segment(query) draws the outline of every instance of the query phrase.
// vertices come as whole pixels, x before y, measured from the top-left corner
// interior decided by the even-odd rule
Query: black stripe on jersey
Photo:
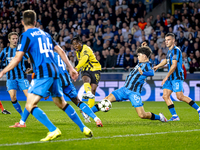
[[[25,52],[24,56],[27,60],[28,58],[28,56]]]
[[[142,83],[140,86],[139,93],[141,93],[143,85]]]
[[[57,78],[57,71],[55,65],[52,63],[51,63],[54,69],[55,74],[55,78]]]
[[[134,85],[134,90],[132,91],[137,92],[137,89],[140,83],[141,82],[137,82],[135,86]]]
[[[130,90],[133,90],[133,88],[135,85],[135,84],[140,76],[141,76],[140,72],[139,74],[137,74],[133,82],[132,83],[131,88],[130,86]]]
[[[8,57],[8,53],[9,47],[7,47],[6,50],[6,58]],[[10,70],[8,73],[8,79],[10,79]],[[8,60],[6,59],[6,64],[8,64]]]
[[[172,63],[170,59],[169,61],[170,67],[171,68]],[[174,80],[174,74],[172,72],[171,76],[172,74],[172,80]],[[170,78],[170,77],[169,76],[169,78]]]
[[[89,62],[89,64],[92,68],[94,66]]]
[[[28,54],[29,56],[32,64],[34,64],[34,60],[30,52],[29,53],[30,48],[29,47]]]
[[[25,45],[23,51],[25,54],[27,50],[30,43],[30,40],[27,36]]]
[[[65,73],[64,72],[65,76],[65,77],[67,81],[68,85],[70,85],[70,82],[67,74]]]
[[[129,84],[134,75],[138,72],[138,69],[136,69],[132,74],[132,75],[127,82],[126,86],[124,87],[128,87]]]
[[[184,77],[182,72],[180,72],[180,77],[181,75],[180,79],[183,80],[184,80]]]
[[[148,65],[146,63],[145,70],[147,73],[149,70]]]
[[[44,75],[43,72],[43,68],[41,64],[39,67],[39,73],[41,79]]]
[[[65,86],[65,83],[62,75],[61,74],[59,75],[62,83],[62,86]]]
[[[4,57],[5,54],[3,51],[2,54],[0,57],[1,62]],[[4,51],[4,50],[3,50]]]
[[[12,71],[13,79],[15,79],[16,78],[14,70],[14,69],[10,71]],[[13,51],[13,49],[11,49],[10,56],[10,58],[14,56]]]
[[[16,67],[17,71],[18,79],[21,79],[21,75],[20,70],[18,66],[18,64]],[[21,62],[20,62],[21,64],[23,63]]]
[[[174,50],[174,55],[177,55],[178,53],[179,57],[177,63],[179,62],[180,58],[180,51],[177,49]],[[178,80],[180,80],[180,78],[178,70],[178,65],[175,70],[175,74]]]
[[[47,63],[48,74],[50,78],[51,76],[52,78],[52,74],[50,64]]]

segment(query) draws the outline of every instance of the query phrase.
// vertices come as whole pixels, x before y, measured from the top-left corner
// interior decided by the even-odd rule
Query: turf
[[[20,116],[12,106],[11,102],[3,101],[3,106],[13,114],[7,115],[0,114],[1,121],[0,122],[0,150],[10,150],[30,149],[47,150],[51,149],[55,150],[66,149],[70,150],[73,149],[85,150],[92,149],[98,150],[99,149],[139,149],[143,150],[148,149],[148,150],[176,149],[183,149],[181,150],[190,149],[192,150],[199,149],[200,133],[200,124],[199,117],[196,111],[187,104],[182,102],[175,102],[175,107],[181,121],[163,123],[159,121],[145,120],[138,117],[130,102],[113,103],[112,109],[108,112],[100,112],[96,113],[103,123],[104,127],[100,128],[97,128],[95,122],[85,123],[94,133],[94,138],[89,139],[84,136],[79,129],[67,116],[64,112],[56,107],[53,102],[40,102],[39,107],[44,110],[44,111],[50,119],[62,132],[62,136],[50,142],[39,142],[40,139],[45,137],[48,130],[31,115],[29,117],[27,121],[27,128],[9,128],[9,126],[20,120]],[[161,112],[169,119],[171,116],[164,102],[144,102],[145,111],[153,112],[157,114]],[[76,106],[70,102],[77,112],[80,117],[84,121]],[[25,104],[25,102],[20,102],[22,108]],[[200,101],[196,103],[200,105]]]

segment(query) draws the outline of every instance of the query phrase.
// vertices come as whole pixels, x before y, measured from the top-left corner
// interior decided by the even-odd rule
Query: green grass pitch
[[[132,107],[130,102],[117,102],[112,104],[112,109],[108,112],[99,112],[95,114],[102,120],[104,127],[100,128],[97,128],[95,122],[91,119],[92,123],[83,123],[93,131],[94,137],[89,139],[85,137],[79,129],[68,117],[63,111],[56,107],[53,102],[44,101],[40,102],[38,106],[46,113],[49,118],[62,132],[62,136],[50,142],[40,142],[39,140],[45,137],[48,131],[48,130],[31,115],[29,117],[26,124],[27,128],[9,128],[9,126],[20,120],[20,116],[9,101],[2,101],[4,107],[12,113],[11,115],[6,115],[0,114],[0,150],[53,150],[59,150],[66,149],[70,150],[74,149],[83,150],[108,150],[106,149],[115,150],[125,150],[129,149],[133,150],[137,149],[142,150],[162,150],[164,149],[169,150],[176,149],[185,150],[189,149],[194,150],[199,149],[200,145],[199,143],[200,139],[200,123],[198,113],[191,107],[187,104],[182,102],[174,102],[176,110],[180,118],[180,121],[163,123],[164,122],[141,119],[137,116],[135,109]],[[144,102],[145,111],[149,111],[157,114],[162,112],[168,120],[171,116],[165,103],[163,102]],[[84,121],[77,107],[73,103],[69,102],[75,109],[82,120]],[[25,104],[25,102],[20,102],[22,108]],[[196,103],[200,105],[200,101]]]

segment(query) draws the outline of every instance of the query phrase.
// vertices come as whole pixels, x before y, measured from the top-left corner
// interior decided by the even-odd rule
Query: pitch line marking
[[[85,138],[69,139],[57,140],[51,141],[49,142],[56,143],[61,142],[76,141],[92,140],[99,139],[114,138],[130,137],[146,136],[149,135],[160,135],[164,134],[177,133],[194,132],[196,132],[200,131],[200,129],[195,129],[193,130],[187,130],[177,131],[163,132],[147,133],[139,134],[135,134],[119,135],[109,136],[101,137]],[[37,144],[48,143],[46,142],[37,141],[34,141],[30,142],[18,143],[4,144],[0,144],[0,147],[7,146],[7,147],[12,146],[27,145],[33,144]]]

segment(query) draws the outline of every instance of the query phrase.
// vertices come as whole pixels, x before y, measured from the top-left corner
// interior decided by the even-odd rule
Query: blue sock
[[[91,109],[94,113],[99,111],[98,104],[94,105]]]
[[[48,118],[44,112],[39,108],[38,107],[34,107],[31,111],[32,115],[39,121],[48,128],[49,131],[52,132],[56,130],[56,128],[53,124]]]
[[[71,120],[77,124],[82,132],[83,132],[83,129],[85,126],[80,119],[76,112],[73,108],[73,107],[68,104],[63,108],[63,111],[65,111],[65,113],[69,116]]]
[[[172,116],[177,115],[174,107],[174,104],[172,104],[168,106],[168,108],[169,110],[172,115]]]
[[[14,107],[18,112],[22,117],[22,115],[23,113],[20,105],[17,100],[14,102],[12,102],[12,103]]]
[[[21,120],[24,122],[26,122],[27,119],[30,113],[28,112],[26,108],[25,107]]]
[[[152,115],[151,120],[160,120],[160,116],[153,113],[151,113]]]
[[[199,114],[200,112],[199,107],[194,101],[190,101],[189,104],[189,105],[198,111]]]
[[[94,119],[96,116],[92,110],[90,109],[88,105],[82,102],[80,102],[77,106],[85,113],[90,116],[90,117]]]

